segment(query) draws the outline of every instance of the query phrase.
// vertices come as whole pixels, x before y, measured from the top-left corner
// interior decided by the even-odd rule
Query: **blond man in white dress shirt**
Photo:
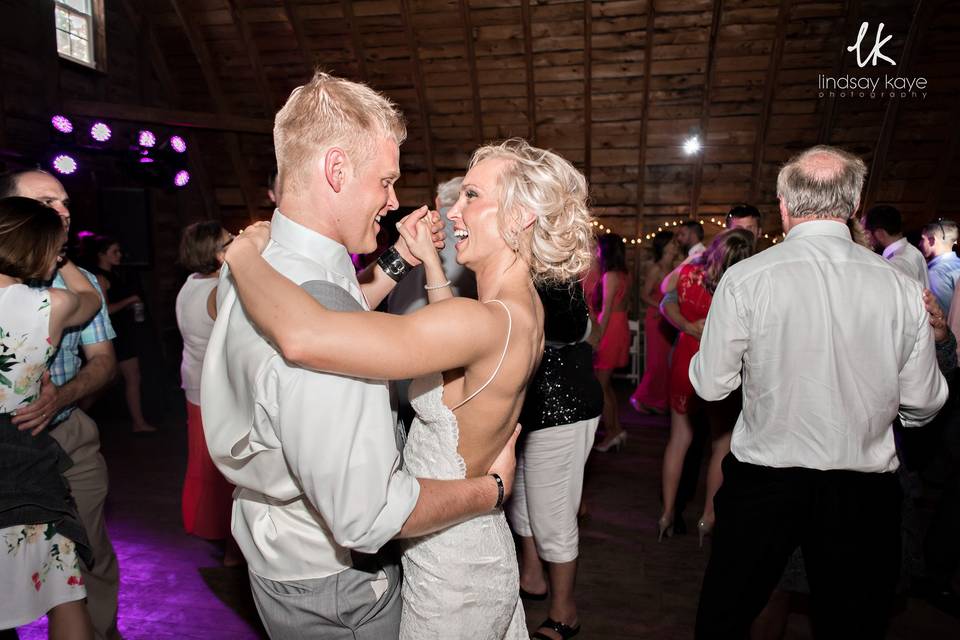
[[[743,383],[743,410],[732,433],[731,454],[724,460],[724,483],[716,497],[717,531],[701,594],[696,630],[697,638],[745,637],[752,620],[764,607],[793,549],[801,546],[811,587],[811,613],[817,637],[882,638],[885,631],[900,567],[900,488],[894,472],[898,466],[891,422],[898,416],[907,429],[930,422],[947,399],[947,385],[938,368],[921,286],[877,255],[852,242],[846,222],[858,207],[866,168],[860,159],[839,149],[821,146],[805,151],[784,166],[777,180],[785,241],[729,268],[715,291],[698,352],[690,364],[690,378],[700,398],[719,401]]]
[[[289,365],[253,326],[240,303],[228,268],[223,269],[218,288],[218,317],[208,344],[201,383],[201,405],[207,443],[215,464],[235,486],[232,532],[247,561],[255,603],[269,635],[274,638],[305,638],[387,640],[400,635],[399,563],[379,550],[392,538],[424,535],[494,509],[512,487],[514,435],[490,470],[500,476],[504,486],[491,476],[452,481],[418,479],[404,472],[391,414],[387,382],[320,373]],[[264,259],[332,310],[362,310],[378,306],[415,258],[400,243],[357,278],[349,254],[373,252],[381,216],[399,207],[393,185],[399,177],[399,146],[407,134],[401,113],[390,101],[365,86],[317,72],[309,83],[296,89],[277,116],[274,133],[279,172],[277,202]],[[425,209],[407,217],[414,224],[428,213]],[[443,234],[434,224],[434,239]]]

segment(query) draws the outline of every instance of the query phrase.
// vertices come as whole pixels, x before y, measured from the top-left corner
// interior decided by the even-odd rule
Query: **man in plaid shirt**
[[[45,378],[40,397],[25,409],[18,411],[14,421],[22,431],[28,429],[36,434],[46,427],[75,464],[65,474],[92,547],[94,563],[89,569],[81,565],[88,596],[87,603],[97,640],[121,638],[117,628],[117,602],[119,587],[119,573],[116,555],[107,534],[103,513],[108,484],[106,463],[99,450],[100,442],[98,427],[89,416],[76,406],[76,402],[106,385],[115,376],[116,362],[112,341],[115,335],[104,303],[99,313],[84,326],[64,331],[56,358],[50,368],[50,378]],[[61,183],[51,175],[39,169],[0,175],[0,197],[17,196],[33,198],[56,210],[68,231],[70,222],[67,195]],[[58,273],[51,286],[67,288]],[[96,278],[88,272],[81,270],[99,292]],[[84,365],[80,359],[79,349],[83,349]]]

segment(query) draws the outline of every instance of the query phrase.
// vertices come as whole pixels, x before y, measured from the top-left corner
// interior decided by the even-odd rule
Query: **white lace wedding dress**
[[[402,614],[400,632],[400,640],[529,640],[524,613],[519,597],[519,574],[513,538],[501,508],[434,534],[408,541],[403,556]],[[466,466],[458,452],[459,430],[456,415],[442,402],[443,380],[440,373],[415,379],[410,388],[411,404],[416,413],[404,451],[406,470],[418,477],[440,479],[461,479],[466,477]],[[499,370],[499,364],[491,379],[455,409],[474,397],[487,386]]]

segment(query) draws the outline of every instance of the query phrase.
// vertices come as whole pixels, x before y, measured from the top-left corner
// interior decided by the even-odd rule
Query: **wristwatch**
[[[386,274],[397,283],[414,268],[400,255],[395,246],[391,246],[379,256],[377,263]]]

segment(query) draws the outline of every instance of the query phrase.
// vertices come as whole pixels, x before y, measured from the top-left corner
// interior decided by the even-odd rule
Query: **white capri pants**
[[[546,562],[561,563],[572,561],[578,557],[579,535],[577,515],[582,494],[585,463],[592,448],[600,416],[566,425],[541,429],[530,433],[517,463],[512,497],[507,506],[507,514],[516,534],[523,537],[533,536],[539,557]]]

